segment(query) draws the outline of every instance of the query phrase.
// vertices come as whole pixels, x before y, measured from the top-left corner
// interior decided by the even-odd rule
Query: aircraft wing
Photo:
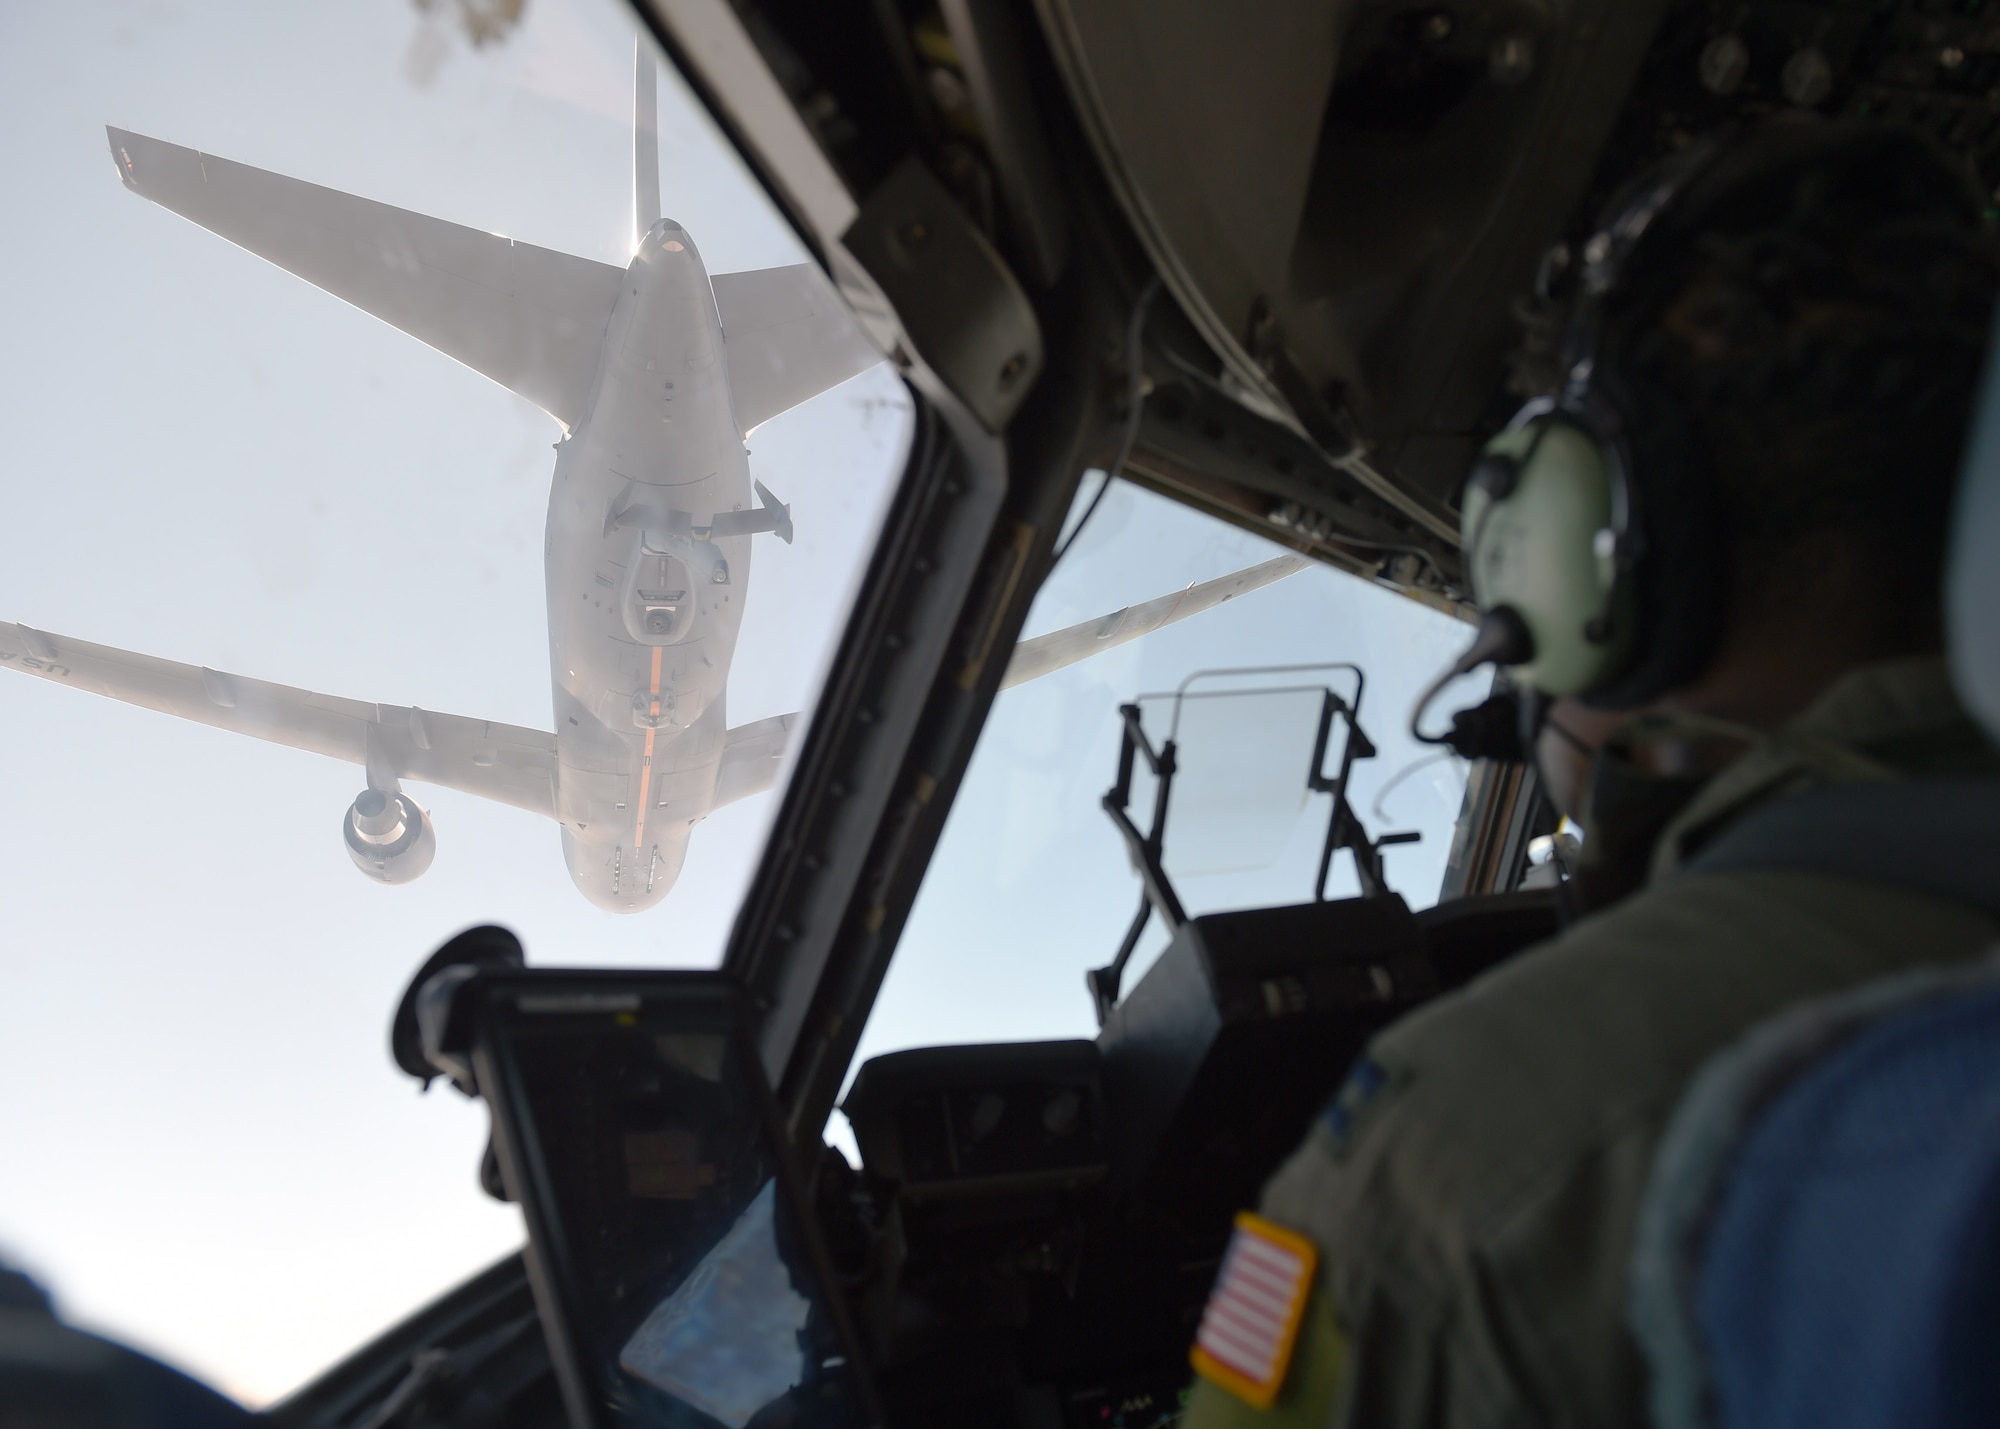
[[[1190,585],[1182,591],[1018,643],[1000,685],[1003,690],[1033,680],[1280,580],[1314,564],[1306,557],[1286,556],[1217,579]]]
[[[341,698],[88,643],[0,621],[0,669],[11,669],[200,723],[365,766],[373,783],[387,776],[437,784],[554,818],[553,773],[556,763],[554,735],[545,732],[418,709]]]
[[[814,266],[801,265],[714,275],[711,280],[725,341],[730,382],[737,418],[744,432],[884,360]]]
[[[1001,685],[1002,690],[1038,678],[1277,581],[1315,564],[1309,558],[1286,556],[1102,617],[1017,644]],[[772,788],[798,714],[767,718],[728,731],[714,801],[717,807]]]
[[[620,269],[357,197],[119,129],[107,128],[112,154],[126,187],[404,331],[524,397],[572,429],[582,418],[598,365],[604,333],[623,275]]]

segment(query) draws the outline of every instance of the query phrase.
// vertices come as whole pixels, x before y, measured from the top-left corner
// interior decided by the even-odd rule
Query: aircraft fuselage
[[[567,866],[578,888],[598,906],[625,913],[660,902],[680,872],[692,827],[712,809],[726,732],[725,685],[741,624],[752,538],[709,533],[715,514],[748,509],[753,497],[746,450],[734,410],[721,330],[709,278],[692,240],[678,224],[662,219],[641,242],[609,320],[587,414],[558,447],[549,507],[545,554],[558,775],[555,801]]]

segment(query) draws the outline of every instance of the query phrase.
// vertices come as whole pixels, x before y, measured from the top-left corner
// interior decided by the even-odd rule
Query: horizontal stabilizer
[[[624,270],[353,196],[112,127],[106,132],[125,186],[411,335],[512,390],[572,429],[581,421],[596,372],[606,328]]]
[[[719,807],[771,788],[782,764],[792,730],[799,720],[797,713],[771,717],[727,731],[714,799],[714,807]]]
[[[711,282],[725,341],[730,382],[738,424],[744,432],[877,364],[884,356],[863,333],[814,265],[802,265],[713,275]]]
[[[1125,608],[1104,617],[1024,641],[1016,646],[1000,686],[1004,690],[1043,676],[1275,582],[1314,564],[1308,557],[1286,556],[1135,606]]]
[[[111,648],[0,621],[0,669],[14,669],[78,689],[215,727],[363,766],[373,787],[390,776],[428,782],[554,818],[555,738],[549,733],[426,710],[340,698]]]

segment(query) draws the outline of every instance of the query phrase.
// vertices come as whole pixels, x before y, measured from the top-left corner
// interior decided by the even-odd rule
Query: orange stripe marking
[[[633,846],[636,852],[642,848],[646,816],[650,800],[650,784],[652,760],[657,730],[649,726],[645,731],[643,763]],[[660,689],[663,648],[656,646],[652,650],[650,686],[650,717],[656,720],[660,713]]]

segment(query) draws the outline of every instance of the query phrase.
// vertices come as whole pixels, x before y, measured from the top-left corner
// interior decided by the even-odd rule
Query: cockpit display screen
[[[567,974],[536,971],[489,978],[477,1051],[480,1089],[494,1108],[496,1144],[506,1181],[529,1221],[531,1274],[572,1419],[577,1425],[837,1429],[870,1423],[858,1371],[780,1140],[769,1094],[741,1023],[739,1000],[718,977],[686,974]]]

